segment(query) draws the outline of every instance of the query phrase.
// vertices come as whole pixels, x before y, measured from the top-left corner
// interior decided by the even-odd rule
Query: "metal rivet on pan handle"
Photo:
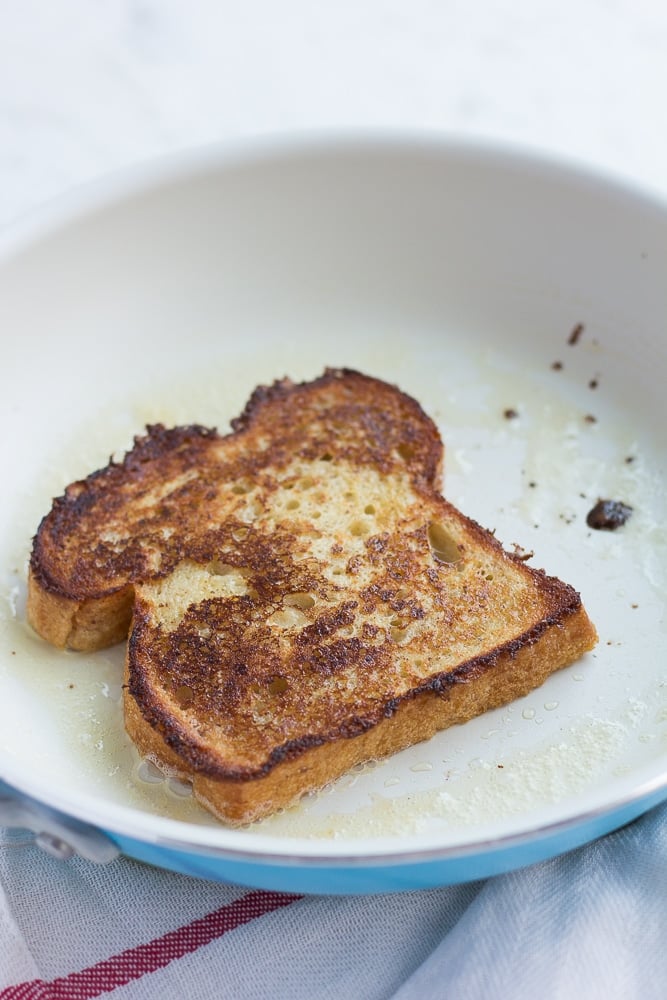
[[[34,843],[53,857],[64,860],[76,855],[93,862],[105,864],[119,856],[120,851],[110,838],[98,829],[75,818],[64,815],[29,797],[0,780],[0,826],[11,829],[30,830],[35,834]]]
[[[62,839],[51,834],[42,832],[36,835],[34,843],[43,851],[53,857],[59,860],[67,860],[76,853],[73,847]]]

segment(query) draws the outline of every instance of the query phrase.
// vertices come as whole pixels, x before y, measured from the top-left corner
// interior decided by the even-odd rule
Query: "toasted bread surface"
[[[249,519],[248,489],[258,474],[278,476],[298,456],[305,462],[333,463],[341,459],[387,472],[398,465],[438,486],[442,472],[443,450],[437,428],[414,400],[384,382],[349,370],[329,369],[318,379],[300,386],[285,378],[271,386],[257,388],[228,436],[198,425],[168,429],[160,425],[151,425],[121,462],[114,462],[68,487],[42,521],[34,540],[29,570],[28,619],[39,634],[57,646],[81,650],[99,649],[125,638],[130,625],[134,585],[168,575],[182,559],[190,556],[202,561],[215,557],[218,527],[224,521]],[[289,474],[298,477],[297,464]]]
[[[592,647],[597,637],[574,589],[506,553],[492,535],[454,509],[439,493],[443,449],[436,428],[414,400],[387,384],[347,370],[329,370],[319,379],[298,386],[287,380],[257,391],[227,437],[197,426],[173,429],[151,428],[123,460],[68,488],[38,529],[31,562],[29,616],[37,630],[56,645],[96,649],[129,633],[125,695],[126,727],[140,750],[176,773],[192,778],[196,796],[222,819],[238,824],[269,814],[366,759],[386,755],[527,692]]]
[[[125,689],[125,720],[127,730],[142,754],[173,775],[192,782],[194,794],[202,804],[227,824],[242,825],[265,817],[295,802],[306,792],[320,789],[359,764],[383,758],[425,740],[453,725],[464,723],[486,711],[508,703],[527,694],[543,683],[554,670],[575,661],[594,644],[596,636],[584,609],[580,608],[567,617],[567,623],[550,625],[537,642],[521,646],[515,653],[505,649],[493,660],[477,664],[475,671],[443,685],[440,691],[425,689],[407,696],[392,706],[393,714],[385,714],[378,723],[350,738],[336,738],[292,748],[293,756],[286,754],[263,775],[251,780],[238,779],[199,769],[169,745],[159,731],[147,722],[133,697]]]

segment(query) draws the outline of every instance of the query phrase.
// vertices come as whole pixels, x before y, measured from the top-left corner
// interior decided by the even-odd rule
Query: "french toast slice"
[[[455,509],[439,493],[443,449],[436,428],[417,403],[395,388],[348,370],[328,370],[321,378],[298,386],[287,380],[257,390],[227,437],[201,428],[151,428],[123,460],[68,488],[43,521],[35,539],[30,571],[29,618],[40,633],[57,645],[93,649],[122,637],[130,625],[124,692],[125,727],[140,751],[173,773],[191,779],[197,798],[226,823],[245,823],[266,816],[366,760],[387,755],[523,695],[592,648],[598,637],[574,589],[504,551],[494,537]]]
[[[335,469],[341,460],[387,472],[396,464],[438,487],[442,476],[443,448],[436,426],[415,401],[386,383],[350,370],[328,369],[322,377],[300,386],[287,379],[256,389],[228,435],[196,425],[166,429],[161,425],[151,426],[119,463],[112,461],[104,468],[69,486],[43,519],[34,538],[29,568],[27,616],[35,631],[57,647],[83,651],[101,649],[127,638],[136,585],[169,575],[182,559],[190,556],[202,562],[216,558],[219,526],[236,521],[238,533],[254,518],[256,475],[298,478],[299,461],[320,471]],[[286,501],[285,516],[294,521],[295,500]]]

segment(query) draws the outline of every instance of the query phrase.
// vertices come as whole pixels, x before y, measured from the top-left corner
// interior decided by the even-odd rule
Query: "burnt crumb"
[[[636,460],[636,456],[632,455],[628,455],[630,456],[626,456],[625,461],[626,464],[631,464]]]
[[[588,385],[589,389],[593,390],[597,389],[599,385],[599,381],[598,378],[593,378],[589,381]]]
[[[574,523],[575,517],[571,514],[560,513],[558,518],[564,522],[564,523],[569,524]]]
[[[600,499],[588,513],[586,521],[589,526],[597,530],[615,530],[624,525],[632,513],[633,508],[620,501]]]
[[[573,346],[578,343],[584,331],[584,327],[583,323],[578,323],[572,330],[567,341],[569,345]]]
[[[584,419],[586,423],[592,424],[597,423],[597,419],[594,415],[589,413],[585,415]]]
[[[529,481],[528,486],[529,488],[534,489],[537,487],[537,482],[535,481]]]
[[[639,605],[638,603],[632,603],[631,606],[632,609],[638,609]]]
[[[518,418],[519,414],[515,408],[506,408],[503,413],[504,418],[508,420],[512,420]]]
[[[563,364],[560,360],[555,360],[551,365],[551,369],[555,371],[559,371],[563,369]]]

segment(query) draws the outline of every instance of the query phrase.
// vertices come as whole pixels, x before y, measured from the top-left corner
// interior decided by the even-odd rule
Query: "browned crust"
[[[268,406],[277,417],[274,428],[278,434],[286,432],[293,419],[293,408],[303,402],[307,411],[307,398],[319,389],[343,387],[348,394],[347,413],[344,405],[340,410],[340,419],[358,417],[354,404],[354,396],[360,392],[372,394],[369,402],[373,402],[373,395],[387,398],[388,389],[392,396],[387,401],[387,409],[394,419],[397,402],[406,436],[404,444],[414,449],[414,454],[408,461],[417,477],[426,481],[435,489],[442,488],[443,460],[443,447],[437,428],[418,402],[394,385],[367,376],[351,368],[327,368],[321,377],[308,382],[295,383],[288,378],[275,381],[271,386],[258,386],[251,395],[241,415],[230,422],[233,430],[238,433],[250,431]],[[364,460],[382,468],[387,464],[387,456],[391,454],[391,443],[387,439],[386,431],[375,421],[363,425]],[[373,412],[374,407],[368,406],[369,413]],[[303,456],[310,457],[307,449]]]
[[[594,646],[596,634],[574,589],[504,552],[496,539],[437,495],[444,451],[436,428],[415,400],[391,386],[348,369],[328,369],[319,379],[298,385],[286,379],[256,390],[227,437],[197,425],[169,430],[151,425],[125,458],[70,486],[43,520],[34,542],[29,574],[28,617],[35,630],[59,647],[94,650],[125,638],[133,615],[128,646],[125,697],[126,728],[140,750],[178,773],[194,776],[195,793],[220,817],[242,823],[275,810],[370,757],[384,756],[523,694]],[[408,530],[373,534],[354,558],[371,569],[366,588],[341,588],[342,600],[333,604],[297,530],[274,523],[270,533],[245,525],[242,545],[228,499],[220,500],[221,486],[243,478],[275,484],[276,469],[289,476],[295,456],[305,464],[342,458],[353,469],[369,466],[383,477],[397,476],[420,515]],[[460,530],[453,567],[465,548],[511,570],[506,581],[510,595],[518,576],[534,595],[534,617],[521,613],[512,638],[487,649],[484,642],[460,648],[484,650],[449,666],[427,673],[439,625],[418,650],[425,659],[423,680],[395,687],[383,675],[394,655],[389,637],[365,646],[363,633],[344,638],[346,627],[375,628],[369,618],[378,604],[415,621],[426,621],[426,611],[404,585],[425,580],[436,622],[456,613],[456,571],[431,554],[427,537],[432,517]],[[272,662],[287,662],[260,637],[251,649],[243,645],[252,625],[267,630],[266,619],[287,594],[316,591],[326,607],[295,637],[290,669],[309,670],[316,684],[341,670],[370,665],[382,676],[381,685],[331,710],[315,708],[302,727],[299,702],[292,716],[300,725],[266,731],[255,745],[226,755],[198,730],[201,719],[230,717],[248,685],[272,683]],[[218,558],[251,574],[253,592],[232,601],[202,602],[205,623],[226,648],[224,666],[218,646],[202,644],[193,602],[183,616],[172,641],[171,625],[162,636],[142,598],[142,586],[169,577],[179,564],[213,565]],[[175,713],[174,693],[202,663],[197,655],[203,648],[221,683],[196,680],[196,709],[185,723]],[[493,586],[476,577],[471,584],[475,610],[502,614],[503,602],[492,603]],[[169,675],[171,702],[151,676],[150,663]],[[235,734],[246,730],[246,715],[240,714]],[[202,529],[202,511],[215,513]],[[241,648],[245,662],[233,662]],[[293,697],[303,699],[302,683]],[[358,568],[347,566],[352,581]]]
[[[169,429],[159,424],[150,425],[120,462],[110,461],[107,466],[70,485],[43,519],[33,540],[30,562],[31,593],[27,619],[40,635],[55,645],[88,639],[92,644],[72,647],[95,649],[118,639],[119,625],[107,630],[110,639],[71,627],[71,620],[81,614],[102,622],[106,609],[115,607],[108,598],[127,587],[166,575],[198,545],[196,522],[203,504],[208,503],[225,476],[253,476],[265,468],[278,468],[298,455],[309,461],[325,448],[358,465],[370,464],[389,473],[396,464],[396,445],[404,447],[403,461],[416,480],[438,489],[442,472],[443,448],[436,426],[415,400],[391,385],[349,369],[327,369],[319,379],[298,384],[286,379],[255,390],[241,416],[232,422],[233,430],[227,436],[197,424]],[[150,520],[137,518],[132,542],[116,552],[102,541],[104,530],[114,518],[131,512],[131,504],[157,483],[169,481],[196,467],[202,473],[195,481],[184,486],[177,505],[157,507]],[[312,427],[322,399],[334,409],[341,428],[333,437],[329,429],[318,434]],[[147,541],[162,552],[161,569],[152,567],[140,542]],[[160,542],[159,530],[167,526],[175,531],[171,543]],[[264,435],[272,439],[268,447],[255,447]],[[229,461],[219,455],[231,454]]]
[[[423,696],[450,697],[452,690],[462,685],[477,685],[482,676],[496,677],[504,672],[497,667],[499,663],[516,664],[519,671],[527,650],[542,649],[542,667],[534,676],[533,688],[543,682],[538,679],[565,665],[563,661],[551,662],[548,658],[552,649],[558,650],[552,636],[559,635],[566,655],[568,643],[574,643],[580,655],[594,645],[598,637],[582,606],[580,597],[574,589],[535,570],[552,597],[550,613],[521,634],[502,644],[460,663],[452,670],[434,672],[405,693],[381,702],[363,714],[351,714],[341,726],[328,727],[326,719],[313,731],[274,747],[258,767],[245,767],[225,761],[188,726],[181,725],[156,691],[142,661],[151,647],[144,634],[148,620],[137,609],[128,645],[127,703],[137,708],[146,725],[159,735],[166,746],[191,770],[212,779],[230,782],[256,780],[267,776],[271,771],[317,747],[358,737],[404,709],[405,704]]]
[[[139,710],[129,690],[125,692],[126,728],[141,752],[174,773],[193,781],[194,794],[221,819],[236,824],[249,823],[290,805],[305,793],[319,789],[361,763],[388,756],[414,744],[431,738],[435,733],[522,697],[544,682],[552,672],[575,661],[596,642],[596,633],[584,609],[579,606],[570,609],[559,622],[551,622],[517,650],[505,648],[465,665],[440,686],[430,685],[415,691],[392,707],[392,711],[371,726],[326,740],[317,739],[284,755],[257,776],[226,775],[196,770],[189,766],[184,756],[167,743],[159,730],[152,728]]]
[[[123,504],[125,488],[134,486],[138,494],[144,485],[148,486],[148,470],[157,470],[157,477],[165,478],[196,465],[211,444],[223,440],[217,431],[196,424],[168,429],[159,424],[147,426],[145,435],[135,437],[133,446],[119,463],[111,459],[108,465],[69,485],[63,495],[54,499],[51,510],[42,520],[33,541],[30,562],[30,575],[34,595],[39,591],[73,602],[77,607],[83,602],[106,599],[131,581],[136,582],[149,579],[151,574],[138,559],[125,557],[123,561],[110,559],[102,568],[102,579],[105,572],[125,575],[121,583],[91,584],[90,552],[76,553],[77,558],[63,554],[64,547],[77,537],[82,521],[94,511],[90,534],[101,533],[110,516]],[[43,635],[49,641],[54,641],[47,635]]]

